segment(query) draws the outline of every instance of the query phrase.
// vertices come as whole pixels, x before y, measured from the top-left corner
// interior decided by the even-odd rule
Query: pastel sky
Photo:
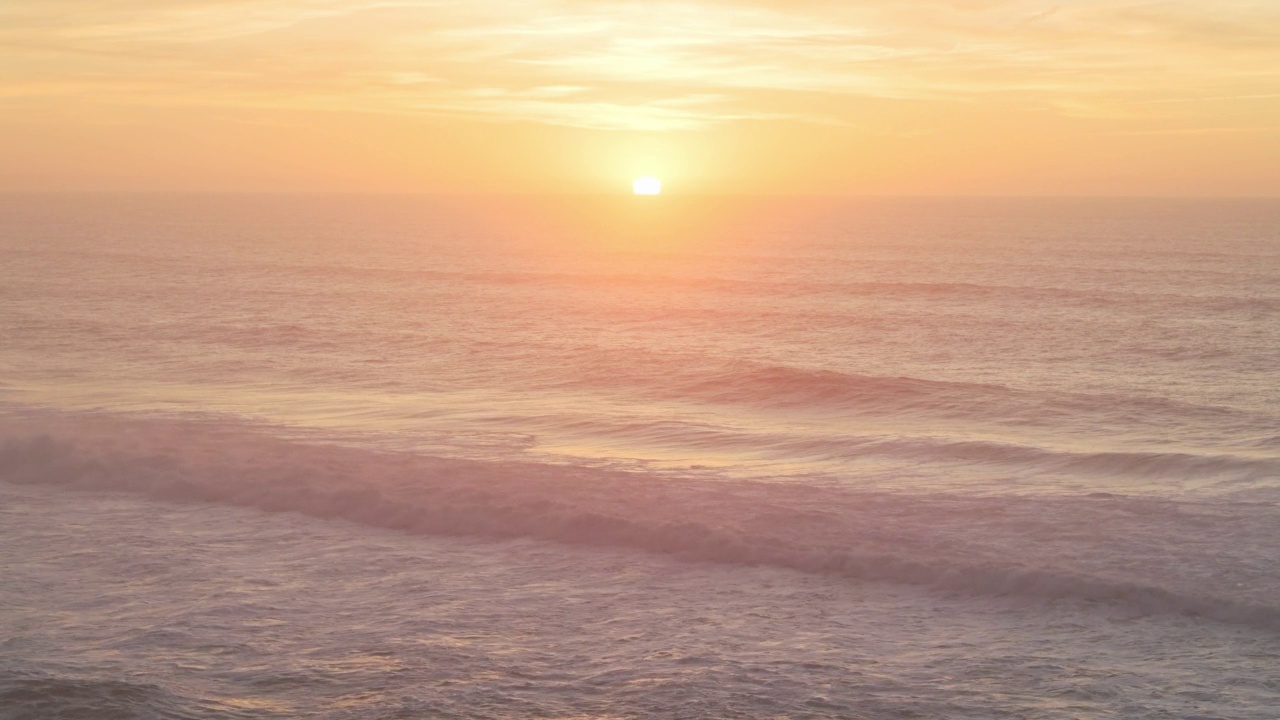
[[[471,192],[626,192],[634,175],[659,174],[673,192],[869,194],[1280,195],[1280,0],[656,0],[651,2],[584,0],[0,0],[0,190],[309,190]]]

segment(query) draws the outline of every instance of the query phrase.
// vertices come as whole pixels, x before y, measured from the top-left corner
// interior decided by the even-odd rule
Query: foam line
[[[1163,527],[1175,532],[1190,531],[1199,522],[1180,522],[1178,508],[1156,503],[1143,508],[1159,517],[1138,516],[1131,505],[1107,506],[1102,499],[1076,499],[1057,507],[1041,508],[1014,499],[941,497],[929,500],[884,494],[867,495],[816,486],[757,483],[689,483],[640,474],[534,464],[463,461],[292,441],[232,428],[137,427],[100,424],[60,433],[11,431],[0,447],[0,479],[14,483],[132,492],[171,501],[224,503],[270,511],[287,511],[428,535],[539,539],[583,546],[627,547],[698,561],[732,564],[761,564],[858,580],[909,584],[968,594],[1113,603],[1145,613],[1175,613],[1280,632],[1280,607],[1257,601],[1266,593],[1233,597],[1204,594],[1164,582],[1185,574],[1189,562],[1178,558],[1174,575],[1125,578],[1113,569],[1053,561],[1062,553],[1021,551],[1047,542],[1058,548],[1073,522],[1112,522],[1117,541],[1092,551],[1141,552],[1135,539]],[[1253,522],[1265,530],[1274,520],[1273,514]],[[1193,556],[1192,563],[1213,564],[1215,557]],[[1062,518],[1080,511],[1084,501],[1090,517]],[[1021,515],[1036,510],[1040,527]]]

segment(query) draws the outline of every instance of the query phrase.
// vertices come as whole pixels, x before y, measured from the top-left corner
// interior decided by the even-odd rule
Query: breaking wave
[[[625,547],[703,562],[765,565],[868,581],[910,584],[956,593],[1105,603],[1144,613],[1175,613],[1280,632],[1280,607],[1271,603],[1278,580],[1261,559],[1276,556],[1275,503],[1199,505],[1113,496],[977,497],[866,492],[804,483],[691,482],[645,474],[523,462],[482,462],[292,441],[236,426],[121,422],[101,419],[10,428],[0,450],[0,481],[91,490],[129,491],[164,500],[219,503],[297,513],[420,534],[500,539],[530,538],[583,546]],[[1147,468],[1156,473],[1167,460],[1149,458]],[[1230,595],[1205,593],[1204,587],[1232,588]],[[1133,462],[1104,456],[1089,462]]]

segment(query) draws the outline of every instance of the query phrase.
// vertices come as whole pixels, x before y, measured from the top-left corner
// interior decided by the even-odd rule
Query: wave
[[[944,406],[948,400],[971,400],[983,396],[1011,396],[1017,392],[997,385],[929,380],[907,377],[871,376],[823,370],[778,366],[734,366],[714,374],[685,383],[679,388],[680,394],[718,403],[750,403],[777,406],[811,407],[815,405],[891,405],[897,408],[908,408],[921,402],[935,408]]]
[[[1253,314],[1280,310],[1280,297],[1128,291],[1109,289],[1077,289],[1064,287],[971,282],[844,281],[840,282],[817,282],[812,277],[796,280],[765,280],[734,277],[656,274],[527,271],[456,271],[315,266],[296,269],[331,283],[334,277],[355,276],[364,281],[417,283],[426,280],[481,286],[546,286],[560,289],[583,288],[633,288],[645,290],[708,292],[745,297],[774,298],[797,298],[813,296],[847,299],[945,300],[995,304],[1001,308],[1015,302],[1064,304],[1085,308],[1101,308],[1113,311],[1118,308],[1174,310],[1198,313]]]
[[[943,468],[1017,468],[1025,478],[1038,482],[1044,476],[1072,475],[1087,479],[1157,480],[1168,490],[1176,487],[1227,490],[1280,480],[1280,459],[1227,453],[1166,452],[1145,450],[1084,450],[1007,441],[969,439],[951,435],[874,434],[807,427],[801,432],[730,427],[689,418],[584,417],[568,413],[549,413],[532,420],[517,415],[508,422],[544,437],[571,437],[571,444],[599,444],[630,456],[650,450],[666,455],[673,450],[692,456],[730,455],[742,461],[758,460],[791,463],[837,461],[847,469],[847,461],[890,459],[916,464],[924,462]],[[1270,450],[1262,441],[1251,443],[1261,452]],[[526,439],[525,448],[538,444]]]
[[[1019,465],[1038,472],[1064,472],[1089,476],[1106,476],[1172,480],[1216,480],[1255,481],[1280,479],[1280,461],[1268,458],[1253,458],[1227,454],[1199,454],[1176,452],[1110,451],[1094,452],[1053,449],[1006,442],[928,438],[895,438],[854,445],[848,454],[853,456],[872,453],[910,458],[974,463]]]
[[[1086,419],[1097,424],[1116,418],[1123,427],[1155,425],[1166,428],[1185,420],[1266,427],[1272,418],[1259,418],[1242,409],[1191,403],[1153,396],[1069,392],[1046,389],[1027,389],[991,383],[938,380],[904,376],[868,375],[813,368],[735,363],[695,372],[676,366],[630,378],[613,373],[595,383],[603,389],[622,380],[648,386],[651,392],[666,399],[746,406],[769,410],[796,408],[807,412],[820,409],[875,413],[895,417],[922,415],[1019,425],[1036,424],[1060,428],[1062,423]],[[649,362],[596,362],[607,367],[651,367],[664,359],[656,356]],[[575,376],[590,385],[595,379],[586,367]]]
[[[156,685],[113,680],[63,677],[40,672],[0,669],[0,720],[24,720],[35,718],[54,720],[97,720],[101,718],[127,718],[141,720],[182,720],[209,717],[213,703],[203,703],[176,695]],[[226,712],[232,708],[218,707],[217,717],[248,717],[248,713]]]
[[[138,423],[102,418],[11,428],[0,450],[0,480],[15,483],[132,492],[167,501],[220,503],[334,519],[419,534],[499,539],[530,538],[582,546],[624,547],[704,562],[771,566],[865,581],[901,583],[957,593],[1107,603],[1146,613],[1174,613],[1280,632],[1280,607],[1271,603],[1280,582],[1266,559],[1279,554],[1274,503],[1205,508],[1116,496],[1029,498],[873,493],[809,484],[686,481],[643,474],[522,462],[479,462],[286,440],[232,426]],[[1205,588],[1231,589],[1230,594],[1209,594]]]
[[[768,280],[730,274],[691,274],[675,272],[634,272],[527,270],[453,270],[256,260],[252,262],[224,261],[224,266],[246,275],[293,276],[303,281],[322,281],[326,294],[350,285],[368,293],[370,287],[390,288],[400,284],[415,286],[428,282],[469,287],[542,286],[560,289],[631,288],[646,290],[707,292],[745,297],[776,298],[810,297],[947,300],[995,304],[1003,308],[1014,302],[1065,304],[1082,308],[1125,309],[1157,308],[1166,313],[1171,311],[1254,315],[1280,310],[1280,296],[1259,294],[1240,287],[1238,294],[1125,290],[1110,288],[1088,288],[972,281],[891,281],[875,280],[815,281],[813,277]],[[118,262],[129,268],[147,268],[158,274],[189,269],[189,259],[118,250],[78,249],[77,254]],[[1246,280],[1250,286],[1272,283],[1273,278],[1255,271],[1214,271],[1201,268],[1195,271],[1200,281],[1219,288]],[[845,261],[828,256],[788,257],[732,255],[731,259],[745,268],[781,262],[827,266]],[[988,264],[987,270],[1008,277],[1044,272],[1044,265],[1021,265],[1006,262]],[[1124,268],[1125,278],[1147,274],[1165,276],[1167,269],[1147,267],[1148,256],[1143,254],[1144,265]],[[1102,269],[1095,266],[1064,266],[1057,262],[1052,269],[1096,277]],[[24,255],[57,257],[63,250],[24,250]],[[727,257],[712,254],[699,259],[723,263]]]

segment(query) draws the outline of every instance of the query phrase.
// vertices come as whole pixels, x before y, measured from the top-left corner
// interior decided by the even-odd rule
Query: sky
[[[890,195],[1280,195],[1280,0],[655,0],[651,2],[592,0],[0,0],[0,190],[293,191],[484,193],[628,193],[635,175],[659,176],[667,193]]]

